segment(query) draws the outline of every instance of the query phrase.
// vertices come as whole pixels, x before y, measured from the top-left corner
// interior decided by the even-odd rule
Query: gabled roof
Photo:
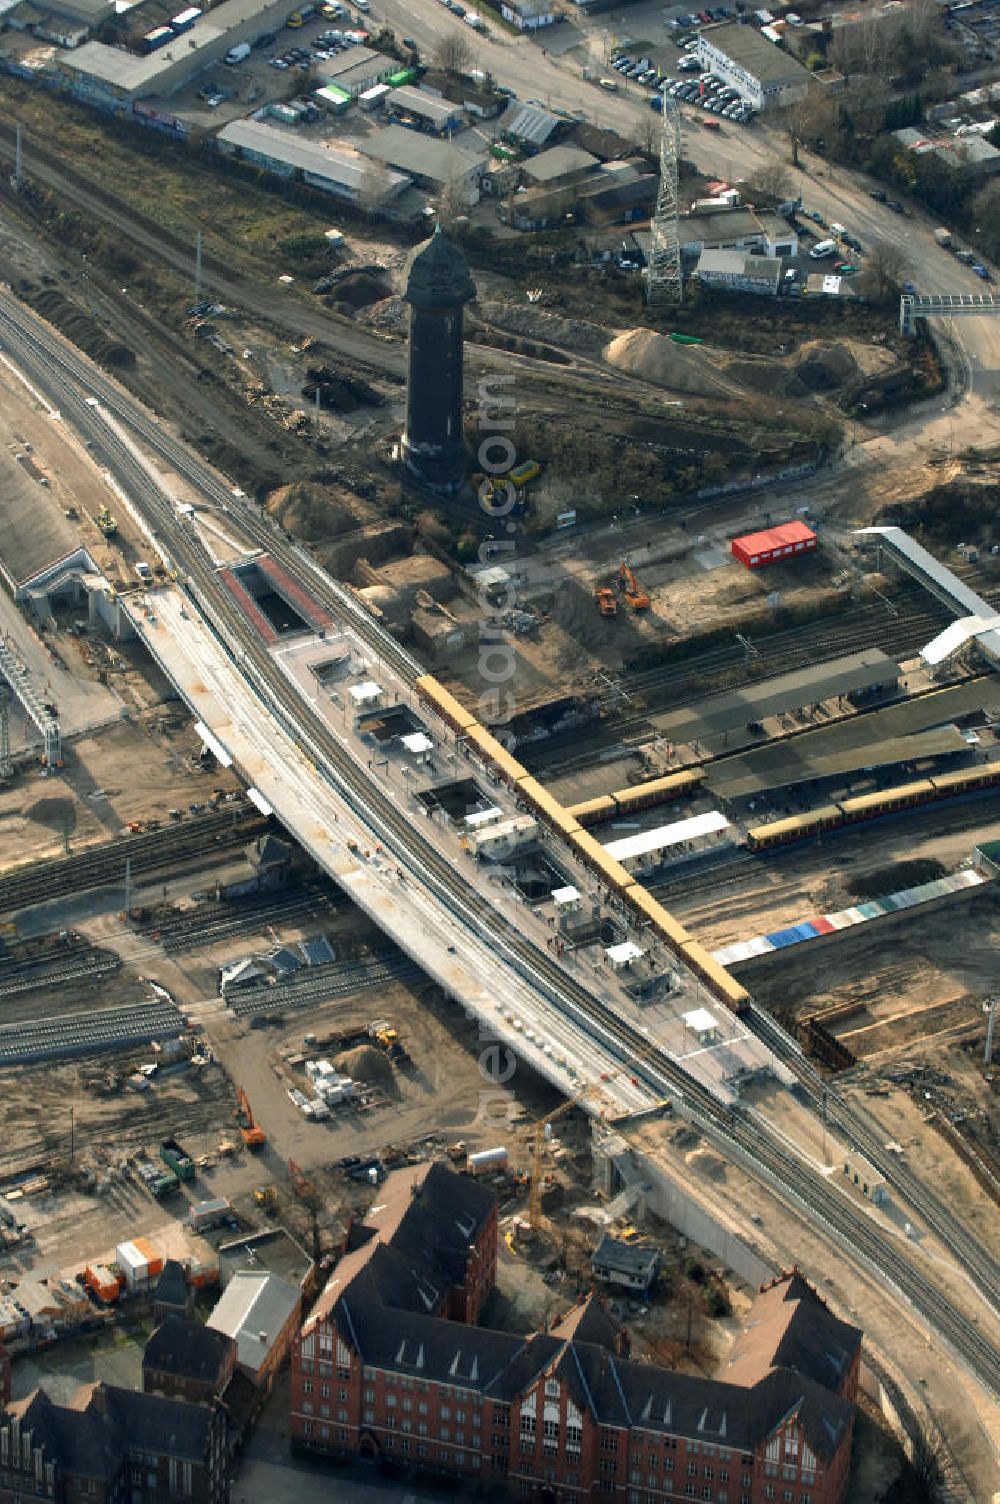
[[[450,1288],[464,1283],[469,1251],[496,1203],[494,1192],[468,1177],[457,1174],[441,1160],[391,1172],[381,1190],[379,1201],[370,1209],[361,1227],[352,1231],[353,1249],[340,1260],[309,1321],[327,1314],[348,1287],[364,1273],[367,1297],[383,1301],[389,1307],[425,1314],[439,1310]],[[367,1239],[357,1247],[359,1233]]]
[[[597,1296],[591,1293],[583,1300],[563,1314],[550,1328],[550,1335],[566,1340],[583,1341],[604,1347],[617,1353],[619,1346],[619,1328]]]
[[[630,1245],[605,1233],[592,1256],[592,1265],[596,1270],[598,1266],[633,1275],[645,1275],[655,1268],[659,1261],[657,1249],[635,1245]]]
[[[81,1392],[78,1401],[66,1406],[54,1404],[41,1387],[23,1400],[10,1404],[7,1411],[20,1419],[22,1433],[29,1428],[33,1434],[33,1444],[42,1448],[46,1461],[54,1463],[62,1471],[102,1481],[112,1480],[121,1469],[130,1448],[144,1448],[164,1455],[197,1461],[207,1455],[214,1415],[210,1407],[166,1399],[160,1396],[98,1383]]]
[[[177,1259],[167,1259],[164,1265],[153,1292],[153,1304],[169,1304],[181,1307],[186,1307],[189,1294],[187,1280],[183,1265]]]
[[[776,1367],[790,1369],[833,1391],[840,1387],[863,1337],[860,1329],[838,1319],[797,1270],[780,1278],[757,1296],[731,1352],[727,1372],[734,1382],[751,1385]]]
[[[233,1343],[231,1337],[196,1320],[171,1313],[154,1331],[147,1342],[143,1358],[143,1368],[204,1382],[217,1381],[225,1370]]]
[[[96,1418],[81,1410],[54,1404],[44,1389],[38,1388],[23,1400],[12,1402],[8,1408],[10,1414],[20,1419],[22,1435],[30,1429],[34,1446],[41,1447],[46,1462],[53,1463],[60,1469],[98,1480],[111,1480],[121,1467],[122,1455],[119,1439]]]

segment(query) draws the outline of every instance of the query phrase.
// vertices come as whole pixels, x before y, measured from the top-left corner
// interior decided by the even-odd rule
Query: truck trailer
[[[179,1181],[186,1182],[194,1181],[196,1172],[194,1162],[191,1157],[174,1138],[170,1138],[161,1142],[159,1152],[160,1158],[177,1177]]]

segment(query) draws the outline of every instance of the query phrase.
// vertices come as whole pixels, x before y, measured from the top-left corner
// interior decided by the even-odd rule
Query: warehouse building
[[[553,4],[548,0],[501,0],[500,9],[502,17],[522,31],[532,31],[554,23],[557,17],[557,13]]]
[[[714,28],[699,35],[698,56],[705,71],[715,73],[758,110],[783,108],[804,98],[812,84],[811,75],[804,66],[750,25],[732,24]]]
[[[420,187],[429,192],[455,189],[464,203],[470,206],[479,201],[481,183],[487,169],[486,159],[466,148],[394,125],[389,125],[366,140],[361,148],[366,156],[399,173],[404,173]]]
[[[389,119],[441,137],[461,129],[464,123],[462,110],[458,105],[410,84],[390,90],[384,99]]]
[[[260,120],[235,121],[220,131],[216,139],[218,149],[280,176],[299,179],[310,186],[353,202],[363,199],[373,207],[387,208],[409,187],[409,179],[401,173],[380,169],[374,172],[370,162],[356,151],[343,145],[331,146],[319,141],[302,138]]]
[[[65,47],[76,47],[94,31],[115,14],[114,0],[51,0],[51,3],[32,4],[30,0],[23,0],[11,6],[0,5],[4,26],[13,31],[29,31],[41,39],[48,40]]]
[[[766,251],[767,233],[756,215],[748,208],[738,208],[730,210],[693,213],[681,216],[679,220],[679,238],[682,255],[698,256],[707,250],[739,250],[761,254]]]
[[[168,45],[145,57],[98,42],[88,42],[74,51],[58,55],[55,61],[57,80],[81,101],[104,109],[127,111],[137,100],[174,95],[205,69],[220,63],[229,50],[240,43],[256,41],[260,36],[283,26],[287,13],[287,0],[226,0]]]

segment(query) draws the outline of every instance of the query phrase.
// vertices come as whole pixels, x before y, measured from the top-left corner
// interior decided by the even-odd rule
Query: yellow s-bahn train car
[[[514,789],[522,779],[529,776],[523,765],[483,726],[477,722],[473,722],[463,732],[467,742],[499,776]]]
[[[458,733],[462,733],[471,725],[476,724],[476,717],[461,704],[456,697],[441,684],[434,676],[425,675],[418,678],[415,682],[418,697],[440,715],[450,727]]]
[[[703,768],[690,768],[614,791],[611,796],[614,801],[618,815],[632,813],[689,795],[703,783],[705,774]]]
[[[588,827],[614,818],[617,812],[617,808],[614,798],[610,795],[604,795],[580,802],[569,807],[567,812],[577,820],[581,826]]]
[[[622,898],[629,887],[634,884],[634,879],[619,862],[609,856],[602,845],[587,831],[579,830],[571,838],[572,843],[581,859],[604,882]]]
[[[693,940],[683,948],[683,956],[688,965],[701,977],[711,992],[723,1002],[733,1013],[738,1013],[750,1002],[750,993],[698,942]]]
[[[685,945],[692,941],[692,937],[682,924],[640,884],[633,882],[626,892],[626,899],[630,906],[643,918],[649,920],[656,933],[678,954],[682,952]]]
[[[846,824],[930,801],[934,796],[934,786],[929,778],[907,784],[838,801]]]
[[[531,775],[521,778],[517,785],[517,793],[553,828],[566,837],[571,837],[581,829],[580,824],[565,807],[561,804]]]
[[[1000,762],[931,775],[929,780],[934,787],[936,797],[944,797],[969,792],[974,792],[1000,783]]]
[[[750,828],[747,833],[746,842],[748,850],[755,851],[789,843],[836,827],[843,823],[843,814],[839,805],[831,804],[791,817]]]

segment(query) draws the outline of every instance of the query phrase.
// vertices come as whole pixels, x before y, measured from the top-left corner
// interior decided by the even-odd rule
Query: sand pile
[[[374,1046],[361,1044],[337,1056],[334,1061],[335,1069],[341,1074],[350,1076],[354,1080],[378,1087],[388,1092],[395,1090],[392,1068],[386,1056]]]
[[[795,367],[796,375],[808,390],[820,392],[827,391],[858,379],[860,373],[856,362],[848,349],[839,344],[816,342],[804,347],[800,358]]]
[[[604,358],[612,365],[644,380],[692,395],[718,395],[721,383],[713,367],[712,359],[703,347],[688,347],[675,343],[665,336],[642,327],[620,333],[603,349]]]

